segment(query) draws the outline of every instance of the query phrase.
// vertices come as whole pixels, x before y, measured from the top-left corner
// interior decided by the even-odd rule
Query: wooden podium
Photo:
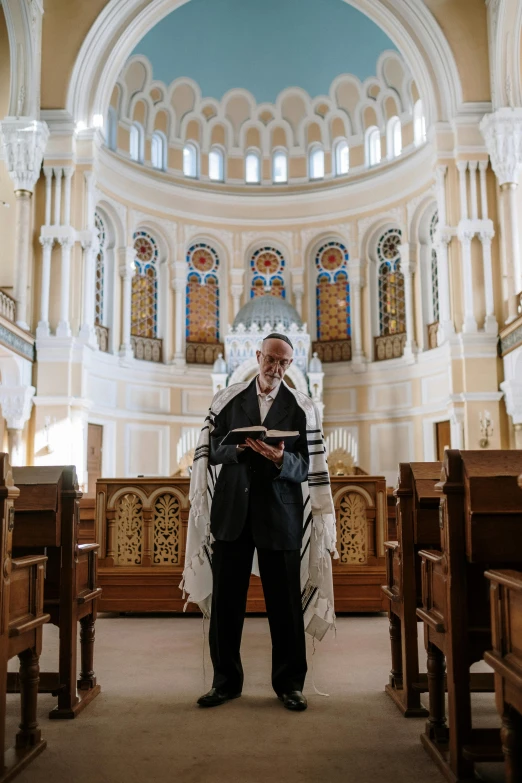
[[[182,577],[189,510],[189,478],[180,477],[127,479],[99,479],[96,488],[95,525],[89,518],[95,510],[87,504],[81,509],[82,540],[87,541],[90,530],[95,529],[96,542],[100,544],[98,583],[103,590],[98,610],[108,612],[182,612],[185,604],[179,585]],[[334,586],[337,612],[373,612],[386,610],[385,599],[380,589],[385,580],[384,542],[387,536],[387,497],[384,477],[354,476],[331,477],[336,512],[339,559],[333,562]],[[265,612],[261,581],[252,575],[247,613]],[[188,613],[199,611],[191,603],[187,608]]]

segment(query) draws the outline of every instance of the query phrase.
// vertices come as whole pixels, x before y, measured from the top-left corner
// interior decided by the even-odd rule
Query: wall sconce
[[[491,421],[491,417],[489,411],[479,412],[480,432],[482,436],[479,441],[479,446],[482,448],[487,448],[489,445],[489,440],[493,432],[493,426]]]

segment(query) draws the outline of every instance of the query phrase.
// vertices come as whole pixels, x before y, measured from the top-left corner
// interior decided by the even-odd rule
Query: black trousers
[[[244,678],[240,654],[240,649],[250,576],[255,546],[248,520],[238,540],[230,542],[214,541],[212,562],[213,586],[209,639],[211,656],[214,669],[213,687],[232,693],[241,693]],[[272,685],[277,695],[295,690],[303,690],[307,669],[305,635],[301,601],[300,574],[300,550],[275,550],[259,549],[258,554],[259,565],[272,642]]]

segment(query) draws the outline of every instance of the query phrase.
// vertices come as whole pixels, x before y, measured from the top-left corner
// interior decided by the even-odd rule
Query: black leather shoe
[[[230,700],[235,699],[241,696],[241,693],[228,693],[212,687],[210,691],[198,699],[197,704],[201,707],[211,707],[218,706],[225,703]]]
[[[302,692],[295,690],[288,693],[280,694],[279,699],[283,701],[284,707],[290,710],[295,711],[303,711],[307,709],[307,701]]]

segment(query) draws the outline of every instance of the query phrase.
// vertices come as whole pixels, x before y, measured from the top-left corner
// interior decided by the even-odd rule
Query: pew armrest
[[[434,631],[440,633],[445,633],[446,597],[447,565],[446,559],[442,552],[435,550],[421,550],[418,554],[421,560],[422,607],[418,608],[416,612],[418,618]]]
[[[96,543],[88,543],[84,544],[78,544],[76,548],[78,554],[87,554],[91,552],[97,552],[100,548],[100,544]]]
[[[32,618],[24,622],[19,622],[15,625],[9,626],[9,638],[17,637],[29,632],[49,622],[50,618],[50,614],[44,614]]]
[[[87,593],[78,596],[77,601],[78,605],[82,605],[89,602],[101,597],[102,592],[102,588],[95,588],[95,589]]]
[[[29,568],[36,565],[44,564],[48,559],[46,555],[30,555],[17,558],[13,558],[11,561],[11,570],[14,571]]]
[[[398,604],[402,599],[402,587],[400,574],[401,570],[401,548],[398,541],[389,541],[384,543],[385,551],[386,579],[387,583],[381,587],[383,594],[391,601]]]

